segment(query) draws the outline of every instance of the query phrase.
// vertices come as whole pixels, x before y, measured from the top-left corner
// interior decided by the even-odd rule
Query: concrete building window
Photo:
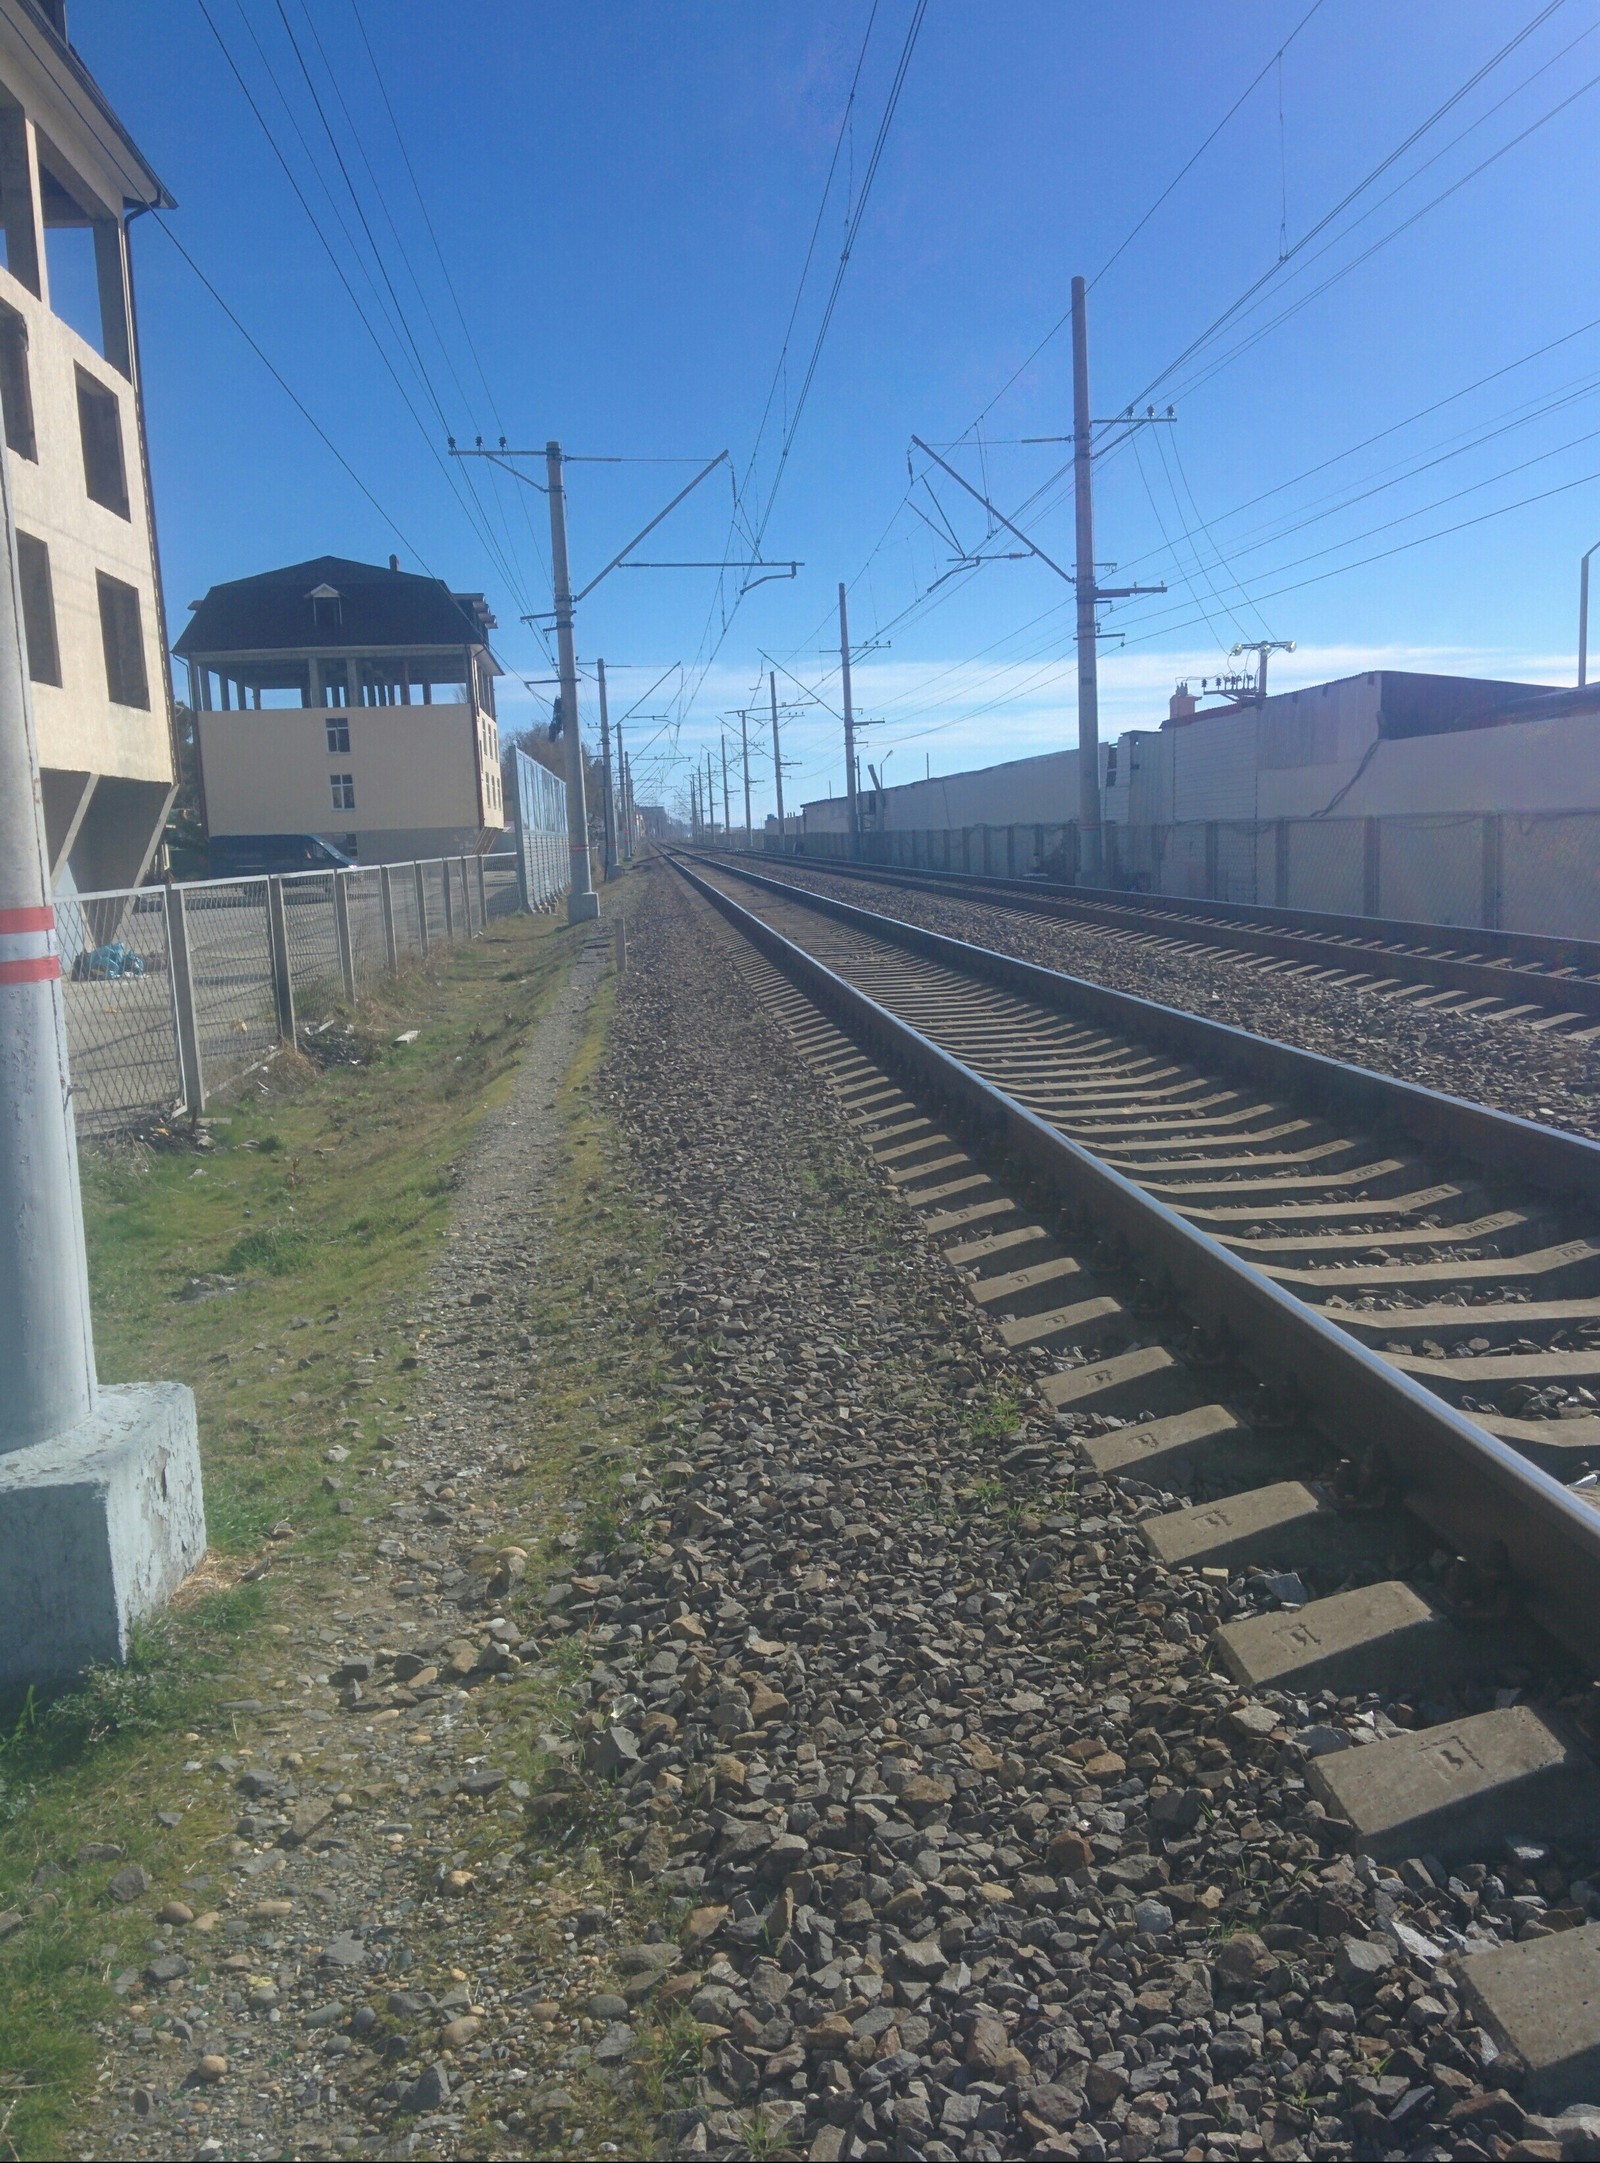
[[[62,680],[48,548],[44,542],[19,530],[16,535],[25,638],[30,680],[59,686]]]
[[[145,663],[139,595],[135,588],[102,572],[96,574],[109,698],[113,703],[146,709],[150,706],[148,678]]]
[[[119,213],[95,194],[72,170],[71,161],[56,151],[40,133],[39,138],[39,202],[48,275],[50,309],[125,377],[132,378],[131,335],[123,229]]]
[[[127,520],[130,510],[119,400],[80,367],[75,371],[86,489],[90,498]]]
[[[327,750],[331,754],[348,754],[350,750],[350,732],[348,719],[329,718],[326,723]]]
[[[31,163],[28,151],[26,117],[20,104],[8,94],[0,91],[0,220],[4,229],[3,258],[7,269],[36,297],[41,293],[42,285],[38,255],[38,232]]]
[[[332,806],[335,810],[353,810],[355,806],[353,775],[346,773],[335,773],[330,778]]]
[[[15,310],[0,303],[0,412],[3,416],[5,442],[9,448],[32,461],[38,460],[30,382],[27,326],[22,316]]]
[[[324,583],[313,589],[308,597],[311,603],[313,627],[318,630],[338,630],[342,621],[342,598],[338,590]]]

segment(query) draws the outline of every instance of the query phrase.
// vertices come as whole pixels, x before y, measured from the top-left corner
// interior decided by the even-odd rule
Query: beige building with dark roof
[[[455,594],[437,578],[326,556],[210,588],[174,648],[188,666],[205,821],[213,842],[241,837],[316,837],[361,863],[481,852],[492,846],[505,825],[493,683],[499,671],[487,639],[495,623],[481,594]]]

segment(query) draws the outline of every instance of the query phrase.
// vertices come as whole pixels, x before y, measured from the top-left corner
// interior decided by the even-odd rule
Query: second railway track
[[[1516,1022],[1584,1042],[1600,1036],[1600,941],[1375,919],[1071,886],[1039,879],[798,857],[773,860],[798,875],[816,874],[934,894],[1100,931],[1112,938],[1178,958],[1225,957],[1262,974],[1360,988],[1403,1001],[1488,1022]]]
[[[1590,1499],[1600,1446],[1600,1145],[1302,1053],[722,864],[687,873],[827,1022],[790,1025],[833,1038],[826,1059],[871,1147],[1017,1349],[1039,1360],[1042,1391],[1100,1471],[1191,1499],[1145,1523],[1157,1562],[1227,1580],[1246,1562],[1286,1591],[1219,1629],[1214,1655],[1245,1687],[1317,1694],[1365,1689],[1400,1705],[1416,1731],[1317,1765],[1316,1784],[1357,1845],[1379,1856],[1462,1855],[1513,1831],[1536,1838],[1592,1837],[1600,1799],[1589,1724],[1574,1726],[1573,1670],[1537,1708],[1503,1679],[1556,1672],[1555,1637],[1591,1679],[1600,1668],[1600,1515]],[[1600,1927],[1545,1945],[1538,1926],[1529,1942],[1466,1962],[1479,2008],[1531,2061],[1551,2098],[1600,2090]],[[1103,1268],[1018,1209],[1016,1193],[1041,1193],[1093,1235]],[[1263,1383],[1281,1415],[1263,1421],[1240,1406]],[[1461,1717],[1428,1707],[1431,1692],[1481,1707]],[[1172,1307],[1199,1331],[1172,1336]]]

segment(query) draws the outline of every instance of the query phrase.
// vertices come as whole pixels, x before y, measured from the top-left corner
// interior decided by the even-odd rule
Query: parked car
[[[311,834],[257,834],[249,835],[212,835],[208,844],[211,876],[216,878],[269,876],[353,868],[353,859],[331,843]]]

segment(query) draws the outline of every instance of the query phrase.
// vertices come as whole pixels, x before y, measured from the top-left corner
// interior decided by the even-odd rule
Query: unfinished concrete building
[[[16,525],[24,618],[53,875],[58,889],[84,891],[137,884],[155,853],[175,778],[172,712],[130,271],[129,225],[140,212],[173,204],[67,39],[64,0],[0,0],[0,399]]]

